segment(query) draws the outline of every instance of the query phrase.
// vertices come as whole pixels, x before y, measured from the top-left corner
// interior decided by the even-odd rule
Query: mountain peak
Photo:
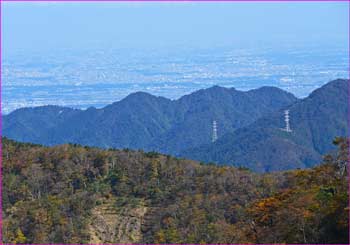
[[[259,93],[260,94],[279,94],[287,94],[295,98],[296,98],[293,94],[280,88],[272,86],[263,86],[261,87],[247,91],[247,93],[255,94]]]
[[[232,88],[225,87],[217,85],[215,85],[206,89],[203,90],[212,91],[235,91],[236,89],[232,87]]]
[[[137,91],[139,92],[134,92],[130,94],[126,97],[125,98],[125,99],[136,98],[138,99],[142,98],[146,98],[155,97],[155,96],[149,93],[141,91]]]
[[[196,91],[187,95],[181,97],[180,100],[184,99],[185,98],[191,98],[199,96],[211,96],[220,94],[222,95],[231,93],[236,90],[232,88],[223,87],[218,85],[214,85],[214,86],[208,88],[204,88]]]
[[[161,96],[157,96],[146,92],[140,91],[129,94],[127,97],[126,97],[122,100],[155,100],[170,101],[170,99]]]
[[[115,105],[121,103],[131,103],[133,104],[138,103],[142,103],[148,101],[153,101],[158,100],[162,98],[168,100],[168,99],[161,97],[156,96],[146,92],[139,91],[130,94],[120,101],[114,103],[111,105]]]
[[[337,79],[327,83],[319,88],[315,90],[310,94],[309,98],[322,97],[326,96],[330,96],[334,94],[336,96],[340,96],[340,94],[344,94],[345,98],[348,94],[349,88],[349,79]]]

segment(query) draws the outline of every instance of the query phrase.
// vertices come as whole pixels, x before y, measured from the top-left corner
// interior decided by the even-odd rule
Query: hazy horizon
[[[348,2],[340,2],[197,2],[93,2],[78,3],[74,2],[4,2],[2,6],[3,56],[3,97],[2,106],[3,112],[7,113],[21,107],[51,104],[84,108],[91,106],[100,107],[121,99],[132,92],[140,91],[175,99],[199,89],[217,85],[245,90],[266,86],[276,86],[292,93],[298,97],[305,97],[316,88],[335,78],[348,78]]]
[[[193,3],[145,2],[86,3],[50,2],[28,3],[18,2],[14,3],[6,2],[3,5],[3,45],[5,53],[17,50],[44,50],[68,48],[74,49],[104,47],[108,48],[150,48],[182,46],[195,47],[206,47],[234,45],[238,48],[250,48],[263,45],[273,45],[277,46],[294,45],[306,46],[311,45],[348,47],[348,2],[266,2],[262,3],[212,2]]]

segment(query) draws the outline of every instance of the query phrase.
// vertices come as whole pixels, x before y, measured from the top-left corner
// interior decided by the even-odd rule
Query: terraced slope
[[[101,205],[95,207],[92,211],[91,222],[89,225],[89,229],[90,239],[89,243],[94,244],[121,243],[137,243],[142,240],[142,236],[141,227],[143,223],[143,218],[148,208],[144,206],[142,201],[138,206],[134,207],[130,205],[127,205],[123,207],[118,207],[116,204],[117,198],[111,198],[109,199],[105,199]]]

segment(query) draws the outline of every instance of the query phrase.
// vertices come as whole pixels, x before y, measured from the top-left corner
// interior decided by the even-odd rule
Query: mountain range
[[[86,110],[80,110],[55,106],[47,106],[31,108],[23,108],[15,111],[3,118],[3,128],[4,136],[20,141],[51,145],[67,143],[76,143],[84,145],[108,148],[124,148],[154,150],[171,154],[176,154],[185,149],[207,143],[211,141],[212,127],[212,120],[217,120],[220,124],[219,136],[250,124],[262,116],[295,102],[296,98],[291,94],[276,88],[266,87],[246,92],[215,86],[211,88],[201,90],[176,100],[171,100],[141,92],[131,94],[124,99],[100,109],[91,107]]]
[[[146,151],[154,151],[202,161],[248,167],[257,171],[269,171],[311,166],[319,162],[321,155],[332,149],[331,141],[334,137],[347,135],[347,92],[348,80],[337,79],[318,89],[304,99],[298,99],[292,94],[275,87],[264,87],[244,92],[235,89],[216,86],[200,90],[175,100],[155,96],[142,92],[133,93],[122,100],[100,109],[92,107],[84,110],[55,106],[47,106],[19,109],[3,117],[3,135],[19,141],[51,145],[71,143],[108,148],[121,148],[142,149]],[[281,130],[284,125],[284,114],[285,109],[290,109],[292,133],[288,133]],[[218,122],[218,141],[211,143],[212,131],[212,124],[214,120]]]
[[[344,80],[338,79],[327,84],[311,93],[307,98],[298,101],[282,109],[261,118],[247,126],[227,134],[220,138],[217,142],[186,150],[180,154],[181,156],[202,161],[248,167],[260,172],[271,171],[285,170],[293,168],[300,168],[311,167],[320,161],[322,155],[335,149],[330,143],[335,137],[348,135],[347,125],[348,107],[349,98],[348,91],[348,80]],[[290,119],[290,123],[292,132],[287,132],[281,129],[285,126],[284,117],[284,111],[289,109]]]

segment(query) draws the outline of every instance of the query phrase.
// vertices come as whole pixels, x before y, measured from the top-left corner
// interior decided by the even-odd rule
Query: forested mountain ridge
[[[3,243],[10,243],[116,243],[303,243],[349,243],[348,224],[349,224],[348,181],[349,142],[343,138],[336,138],[334,142],[338,147],[338,151],[324,157],[323,163],[316,168],[268,174],[258,174],[242,169],[225,166],[203,165],[191,160],[182,160],[169,156],[139,151],[119,150],[105,150],[75,145],[63,145],[52,147],[20,143],[3,138]]]
[[[208,162],[214,162],[238,166],[244,166],[259,172],[285,170],[295,168],[300,168],[311,167],[320,162],[323,154],[335,149],[329,142],[336,136],[349,136],[348,125],[349,91],[349,80],[339,79],[327,84],[311,93],[307,98],[300,100],[293,104],[259,119],[247,126],[227,134],[220,138],[217,142],[186,150],[178,155],[188,158]],[[292,131],[290,133],[280,130],[285,127],[284,116],[284,110],[289,109],[290,119],[290,123]]]
[[[337,79],[317,89],[304,99],[297,99],[291,94],[275,87],[264,87],[244,92],[235,89],[216,86],[206,89],[202,89],[176,100],[171,100],[141,92],[131,94],[124,99],[100,109],[92,108],[85,110],[77,110],[55,106],[19,109],[3,118],[3,135],[19,141],[53,145],[67,143],[75,143],[106,148],[128,148],[159,152],[200,161],[245,167],[258,172],[280,171],[290,169],[311,167],[320,162],[323,155],[335,148],[330,143],[334,137],[349,135],[347,122],[349,93],[349,80]],[[285,109],[289,109],[292,132],[288,133],[281,129],[285,127],[284,114]],[[218,123],[218,141],[211,143],[213,130],[212,125],[214,120]]]
[[[275,87],[263,87],[245,92],[239,91],[233,88],[230,89],[217,86],[207,89],[203,89],[189,95],[183,97],[176,101],[176,121],[172,126],[170,130],[156,138],[145,149],[176,155],[185,149],[192,148],[188,146],[198,146],[202,144],[211,142],[212,134],[212,126],[213,120],[219,122],[220,130],[217,132],[219,137],[249,124],[261,117],[298,101],[293,95]]]
[[[124,99],[100,109],[92,108],[85,110],[76,110],[55,106],[48,106],[33,108],[25,108],[17,110],[3,117],[3,132],[4,136],[20,141],[52,145],[67,143],[76,143],[107,148],[124,148],[154,150],[169,154],[176,154],[185,149],[195,147],[211,141],[212,121],[216,120],[220,121],[220,136],[251,123],[260,117],[291,104],[297,100],[293,95],[277,88],[265,87],[246,92],[215,86],[214,87],[200,90],[176,100],[171,100],[141,92],[131,94]]]

